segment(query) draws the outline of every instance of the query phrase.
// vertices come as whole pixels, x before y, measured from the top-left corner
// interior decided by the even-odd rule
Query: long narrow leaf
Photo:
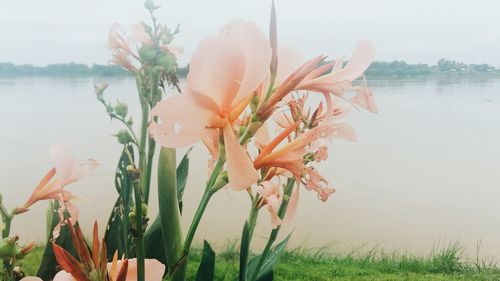
[[[272,280],[273,269],[279,258],[282,255],[291,236],[290,233],[286,238],[270,250],[270,252],[267,256],[257,276],[256,281],[261,281]],[[259,260],[261,255],[252,258],[250,261],[248,266],[247,277],[251,278],[254,274]]]
[[[119,195],[111,212],[107,225],[104,239],[108,248],[108,259],[111,259],[115,251],[118,251],[119,255],[124,255],[128,257],[133,253],[134,241],[130,231],[130,221],[128,215],[133,202],[132,191],[132,185],[129,179],[126,168],[130,163],[128,154],[134,157],[132,145],[125,145],[116,170],[115,179],[115,187]]]
[[[183,242],[183,238],[180,219],[180,213],[177,196],[176,165],[176,150],[170,148],[162,147],[159,155],[158,174],[158,189],[159,211],[161,226],[161,230],[168,271],[172,274],[175,272],[174,267],[182,257]],[[183,275],[184,273],[179,272],[177,273]]]
[[[192,150],[192,146],[186,153],[179,164],[176,171],[177,183],[177,196],[179,207],[180,212],[182,215],[183,202],[182,200],[185,188],[187,181],[189,170],[189,164],[190,154]]]
[[[210,281],[214,280],[215,264],[215,253],[212,249],[208,242],[205,239],[204,243],[203,252],[201,262],[197,272],[196,279],[196,281]]]
[[[240,250],[240,266],[239,277],[239,281],[245,281],[246,279],[246,274],[248,262],[249,251],[250,237],[250,233],[248,223],[248,221],[245,221],[244,227],[242,233],[241,243]]]

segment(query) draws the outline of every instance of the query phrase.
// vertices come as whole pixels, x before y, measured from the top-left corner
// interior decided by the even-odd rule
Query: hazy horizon
[[[497,23],[496,16],[499,4],[492,0],[482,0],[464,3],[458,3],[450,0],[410,2],[393,0],[371,1],[351,1],[347,2],[312,0],[305,2],[297,0],[277,0],[279,43],[295,46],[307,57],[322,53],[332,57],[348,56],[359,38],[370,40],[378,49],[377,61],[403,60],[412,63],[434,64],[442,57],[467,63],[487,63],[500,68],[500,55],[496,50],[500,49],[500,27]],[[43,3],[34,0],[16,1],[0,0],[0,31],[3,35],[4,44],[0,44],[0,61],[21,64],[42,65],[73,62],[89,64],[106,64],[110,57],[105,47],[108,31],[113,22],[120,22],[125,27],[138,20],[148,21],[148,16],[143,6],[143,1],[81,0],[68,1],[62,0],[48,0]],[[163,7],[158,12],[158,18],[173,28],[178,22],[181,26],[181,32],[173,43],[183,47],[185,51],[179,61],[182,66],[188,61],[199,40],[218,31],[223,24],[236,17],[255,21],[267,34],[270,0],[245,1],[223,0],[209,2],[199,1],[155,1]]]

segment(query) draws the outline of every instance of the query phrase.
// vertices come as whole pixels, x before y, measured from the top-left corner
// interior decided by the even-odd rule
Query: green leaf
[[[59,208],[59,203],[56,201],[50,203],[48,212],[46,213],[52,218],[46,221],[52,223],[48,227],[49,231],[48,234],[48,238],[45,244],[45,248],[41,262],[36,275],[43,280],[52,280],[56,272],[58,266],[56,261],[51,242],[53,235],[53,231],[55,227],[59,222],[59,215],[57,211]],[[74,256],[76,255],[71,239],[69,231],[67,227],[62,227],[59,236],[56,240],[57,244],[62,247]]]
[[[133,187],[131,182],[130,182],[126,168],[131,163],[127,153],[127,149],[132,158],[134,157],[132,145],[124,145],[123,151],[118,164],[115,175],[115,187],[119,195],[109,217],[104,238],[107,248],[108,259],[112,259],[113,256],[116,250],[119,256],[125,255],[127,257],[132,257],[134,250],[134,240],[131,234],[130,227],[130,220],[128,215],[133,204],[133,195],[132,197]]]
[[[179,208],[181,215],[182,213],[182,204],[183,204],[182,200],[185,188],[187,181],[189,170],[189,164],[190,154],[192,150],[192,146],[186,153],[179,164],[176,171],[177,183],[177,198],[179,202]]]
[[[272,280],[273,272],[274,267],[277,262],[279,258],[285,250],[287,244],[292,234],[289,234],[286,238],[270,250],[270,252],[267,256],[259,272],[255,281],[263,281]],[[247,278],[251,278],[253,276],[261,256],[259,255],[252,258],[249,263],[248,268]]]
[[[202,257],[200,265],[198,269],[196,277],[196,281],[210,281],[214,280],[215,262],[215,253],[212,249],[208,242],[205,239]]]
[[[168,270],[171,274],[177,273],[183,276],[184,272],[175,272],[175,266],[183,256],[182,250],[184,245],[180,217],[180,213],[177,196],[176,165],[176,150],[170,148],[162,147],[160,151],[158,167],[158,194],[159,212],[161,227],[161,232],[166,259],[166,263]]]
[[[246,274],[248,262],[249,252],[250,237],[250,233],[248,223],[248,221],[245,221],[244,227],[242,233],[241,243],[240,250],[240,261],[239,280],[241,281],[245,281],[246,279]]]
[[[147,230],[144,237],[145,251],[146,258],[155,259],[166,265],[166,259],[161,229],[161,224],[159,215]]]
[[[150,226],[147,230],[144,237],[145,241],[145,250],[146,258],[156,259],[162,263],[166,265],[167,261],[164,248],[162,231],[161,230],[161,225],[160,216],[158,215]],[[178,199],[182,197],[186,184],[189,170],[189,155],[192,149],[191,147],[186,153],[181,161],[177,167],[176,171],[177,183],[177,188],[176,188]],[[182,202],[179,202],[179,209],[182,205]]]

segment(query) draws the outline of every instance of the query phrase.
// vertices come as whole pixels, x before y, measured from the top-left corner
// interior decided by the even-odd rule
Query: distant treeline
[[[373,62],[366,72],[366,76],[412,76],[431,75],[441,73],[461,73],[465,74],[476,73],[500,73],[500,70],[488,64],[468,64],[443,58],[438,61],[436,65],[420,64],[411,64],[401,60],[397,60],[390,62]],[[29,64],[21,65],[15,65],[11,63],[0,63],[0,77],[39,76],[79,76],[83,77],[94,76],[126,76],[131,74],[128,71],[116,65],[104,65],[94,64],[90,66],[85,64],[76,63],[54,64],[50,64],[46,66],[34,66]],[[189,69],[189,65],[184,67],[178,68],[177,73],[179,77],[185,77]]]
[[[404,61],[400,61],[396,60],[391,62],[373,62],[370,66],[366,73],[367,76],[406,76],[429,75],[441,73],[460,73],[464,74],[481,73],[491,73],[496,72],[500,73],[500,70],[488,64],[464,64],[466,63],[445,59],[443,58],[438,61],[436,65],[420,64],[411,64]]]

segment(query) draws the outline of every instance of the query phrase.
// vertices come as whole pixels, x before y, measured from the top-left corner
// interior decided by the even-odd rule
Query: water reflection
[[[331,149],[331,159],[320,168],[335,185],[338,192],[326,203],[319,202],[312,193],[302,189],[298,213],[295,221],[284,229],[284,234],[294,229],[292,244],[312,247],[331,245],[342,251],[358,245],[375,246],[427,253],[437,241],[462,241],[471,255],[475,254],[476,241],[482,240],[482,255],[500,257],[500,198],[500,173],[500,121],[500,79],[495,77],[465,77],[456,75],[431,78],[369,80],[376,95],[380,113],[374,116],[363,112],[353,112],[347,119],[357,131],[359,139],[358,143],[336,142]],[[116,196],[113,184],[113,173],[121,149],[111,136],[120,128],[119,123],[111,123],[101,106],[94,100],[93,85],[94,79],[73,79],[26,78],[22,79],[0,79],[0,148],[1,191],[11,207],[21,204],[41,177],[51,166],[47,150],[54,141],[63,140],[72,146],[77,157],[98,157],[104,163],[96,174],[70,187],[72,191],[87,199],[78,203],[82,210],[84,227],[88,229],[95,217],[104,224]],[[238,237],[249,208],[248,197],[243,193],[223,191],[215,196],[200,227],[198,239],[207,239],[220,246],[229,238]],[[193,152],[192,174],[186,189],[184,223],[186,227],[201,195],[206,173],[206,151],[199,145]],[[13,228],[27,238],[43,239],[45,234],[44,205],[40,204],[30,213],[19,217]],[[128,77],[109,80],[110,86],[106,94],[109,100],[120,100],[128,103],[133,115],[138,116],[134,81]],[[261,247],[270,227],[268,215],[265,211],[260,215],[255,242]],[[157,210],[153,203],[152,212]]]

